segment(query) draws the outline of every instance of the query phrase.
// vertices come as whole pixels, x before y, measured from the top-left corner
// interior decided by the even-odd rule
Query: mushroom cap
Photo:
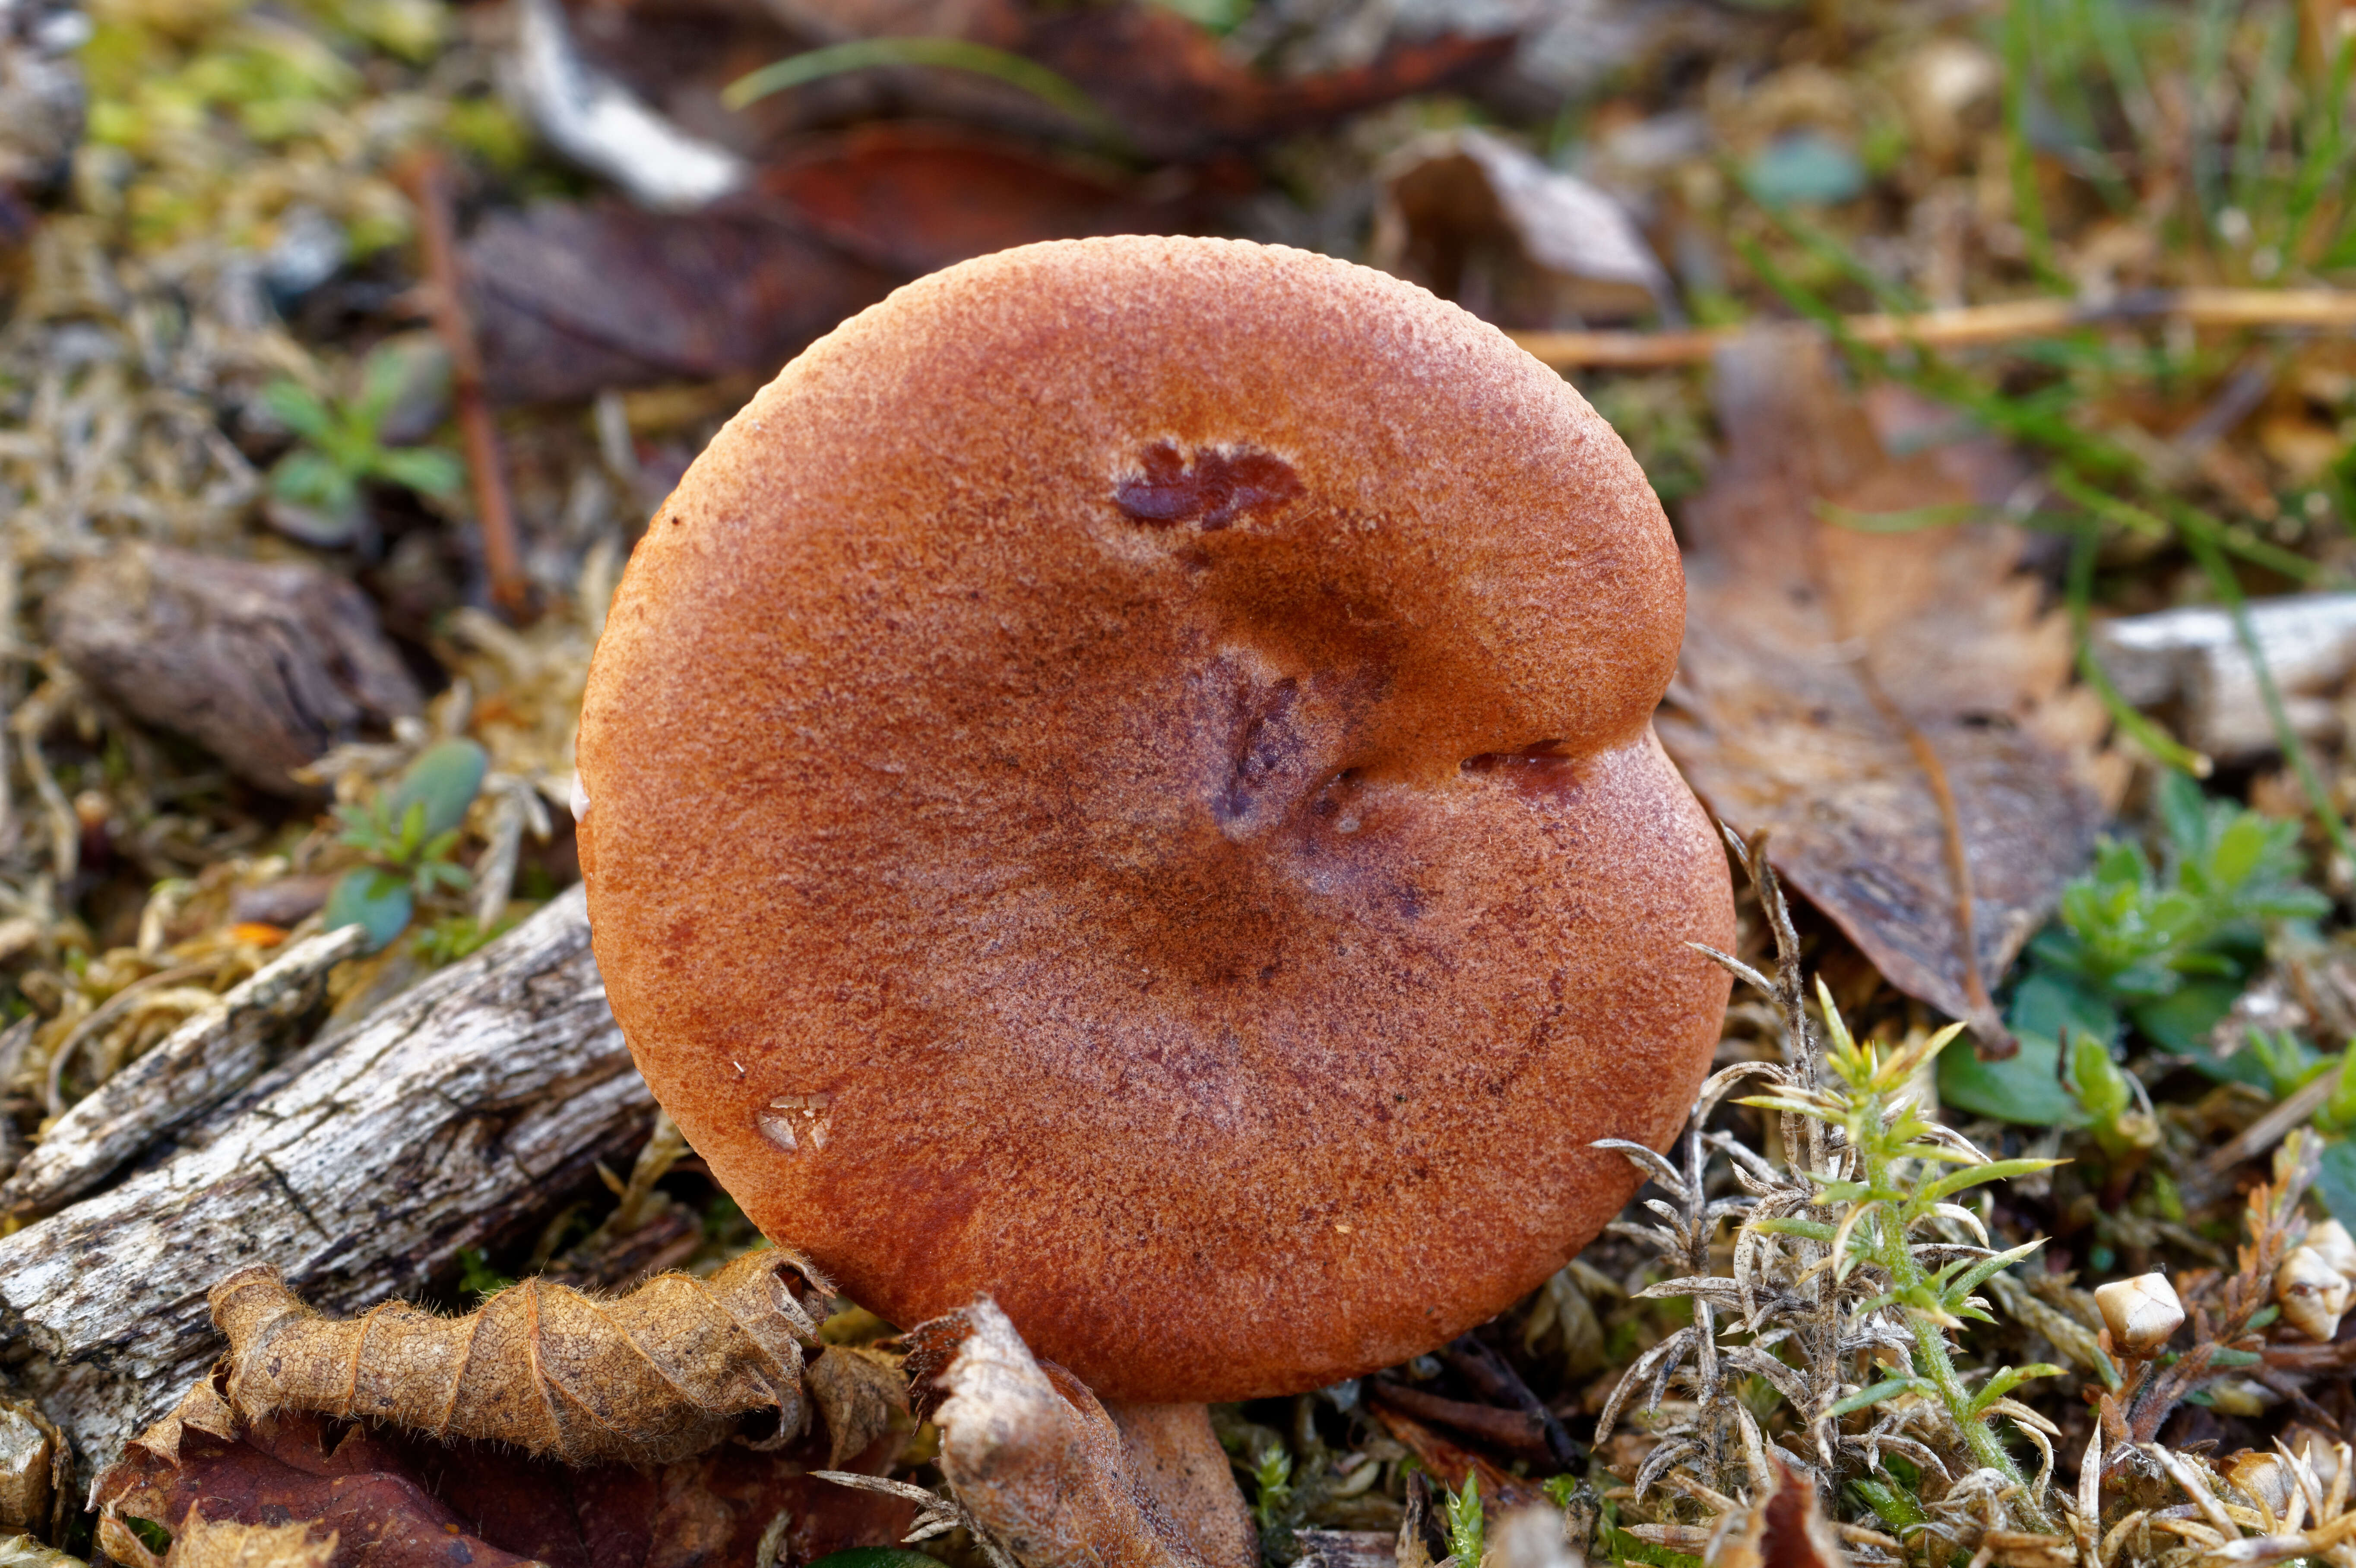
[[[1473,316],[1393,277],[1313,254],[1236,241],[1133,237],[1030,245],[908,284],[813,346],[734,417],[691,467],[634,554],[591,670],[578,748],[594,943],[612,1006],[655,1093],[751,1220],[904,1326],[992,1296],[1035,1349],[1122,1401],[1226,1401],[1324,1385],[1423,1350],[1505,1309],[1597,1234],[1637,1184],[1606,1136],[1663,1146],[1679,1128],[1717,1040],[1729,981],[1685,944],[1732,944],[1732,889],[1713,828],[1650,731],[1682,634],[1683,576],[1665,516],[1623,443],[1573,389]]]

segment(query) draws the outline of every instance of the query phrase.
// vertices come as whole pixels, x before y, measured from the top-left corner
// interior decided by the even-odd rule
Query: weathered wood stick
[[[300,941],[78,1103],[58,1120],[0,1189],[0,1211],[21,1213],[48,1209],[87,1191],[155,1140],[206,1114],[252,1081],[262,1069],[271,1035],[319,1003],[332,966],[357,953],[366,940],[361,927],[351,926]]]
[[[1912,342],[1935,347],[1959,347],[2056,336],[2083,326],[2156,320],[2183,320],[2195,326],[2343,330],[2356,324],[2356,292],[2324,289],[2284,290],[2197,287],[2184,289],[2137,291],[2098,304],[2065,298],[2039,298],[1931,311],[1913,315],[1866,315],[1846,318],[1848,336],[1871,347],[1894,347]],[[1661,368],[1705,362],[1748,326],[1659,331],[1516,331],[1509,335],[1532,355],[1554,368]]]
[[[512,1221],[559,1196],[645,1129],[655,1109],[611,1016],[589,945],[584,898],[577,887],[472,958],[431,977],[291,1073],[194,1125],[171,1159],[0,1241],[0,1333],[29,1358],[16,1374],[74,1441],[83,1466],[102,1465],[172,1403],[223,1348],[208,1317],[207,1291],[237,1268],[267,1263],[316,1307],[346,1315],[416,1288],[463,1248],[485,1244]]]

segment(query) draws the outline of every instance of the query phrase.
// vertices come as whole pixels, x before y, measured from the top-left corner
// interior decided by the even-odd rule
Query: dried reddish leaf
[[[812,1477],[821,1460],[815,1435],[781,1452],[760,1453],[734,1442],[659,1468],[615,1465],[582,1468],[521,1456],[498,1444],[439,1443],[391,1428],[370,1428],[304,1413],[239,1424],[210,1379],[194,1387],[173,1415],[144,1434],[97,1482],[101,1544],[132,1568],[160,1568],[126,1523],[129,1519],[252,1524],[299,1522],[337,1543],[325,1568],[498,1568],[535,1561],[555,1568],[753,1568],[764,1559],[762,1542],[782,1514],[789,1522],[769,1562],[791,1567],[851,1547],[886,1545],[908,1531],[915,1510],[902,1500],[857,1492]],[[881,1445],[858,1461],[862,1468],[882,1468],[891,1445]]]
[[[1185,201],[1142,199],[1114,172],[938,127],[886,123],[865,127],[835,142],[809,146],[763,170],[760,187],[803,225],[845,253],[884,271],[913,278],[972,257],[1042,240],[1183,229],[1194,214]]]
[[[1117,1415],[1062,1368],[1036,1360],[1003,1313],[987,1299],[916,1334],[912,1364],[924,1369],[948,1362],[937,1381],[945,1395],[930,1416],[942,1434],[939,1463],[960,1503],[1028,1568],[1246,1568],[1257,1559],[1257,1537],[1201,1406],[1130,1406]]]
[[[1376,1403],[1372,1413],[1387,1432],[1412,1451],[1436,1481],[1460,1492],[1468,1477],[1477,1477],[1483,1500],[1492,1506],[1517,1509],[1546,1501],[1545,1493],[1529,1482],[1505,1470],[1483,1456],[1462,1447],[1390,1404]]]
[[[1113,174],[943,129],[884,125],[805,148],[763,173],[760,189],[696,214],[656,214],[619,202],[544,207],[488,219],[466,246],[471,307],[482,342],[488,395],[502,402],[564,400],[611,387],[755,372],[766,376],[819,336],[905,281],[969,257],[1043,240],[1190,227],[1190,203],[1141,200]]]
[[[765,1250],[737,1258],[708,1281],[665,1274],[619,1299],[604,1301],[531,1279],[493,1296],[477,1312],[455,1319],[391,1301],[354,1320],[327,1319],[306,1307],[266,1267],[240,1271],[212,1290],[212,1315],[230,1340],[228,1397],[242,1419],[289,1410],[387,1419],[435,1436],[494,1440],[576,1464],[669,1462],[713,1446],[749,1412],[776,1410],[783,1434],[798,1434],[807,1422],[798,1335],[814,1328],[786,1281],[799,1264],[790,1253]]]
[[[464,270],[485,368],[487,395],[500,403],[580,399],[603,389],[773,370],[816,336],[879,298],[902,280],[811,237],[785,215],[736,203],[688,215],[656,215],[616,200],[584,205],[546,205],[486,220],[465,246]]]
[[[1855,403],[1842,393],[1815,337],[1751,336],[1722,353],[1716,373],[1726,453],[1708,490],[1687,507],[1688,602],[1686,648],[1658,731],[1687,777],[1716,814],[1745,832],[1769,828],[1772,863],[1847,933],[1892,985],[1971,1023],[1984,1045],[2010,1045],[1988,993],[2089,857],[2118,773],[2100,750],[2104,717],[2091,695],[2070,685],[2071,643],[2063,617],[2040,609],[2041,584],[2024,571],[2024,539],[1994,524],[1872,532],[1824,520],[1819,506],[1883,519],[1972,500],[1965,480],[1934,454],[1890,457]]]

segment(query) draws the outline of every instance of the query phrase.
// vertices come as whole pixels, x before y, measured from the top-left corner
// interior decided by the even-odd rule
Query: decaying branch
[[[418,1288],[462,1248],[485,1246],[516,1218],[561,1195],[646,1128],[654,1108],[608,1009],[589,945],[584,894],[576,888],[474,957],[431,977],[353,1031],[309,1049],[182,1134],[180,1152],[156,1167],[0,1241],[0,1332],[32,1354],[21,1375],[91,1465],[106,1463],[127,1439],[163,1414],[221,1349],[207,1316],[206,1291],[239,1268],[263,1264],[324,1310],[348,1315]]]
[[[299,942],[75,1104],[56,1122],[0,1190],[0,1211],[23,1212],[48,1209],[86,1191],[155,1140],[198,1117],[242,1088],[262,1071],[273,1033],[318,1004],[332,966],[357,953],[366,940],[362,927],[351,926]]]

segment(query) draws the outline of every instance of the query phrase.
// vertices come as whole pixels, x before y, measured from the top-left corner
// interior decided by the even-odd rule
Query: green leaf
[[[359,506],[361,498],[354,478],[341,466],[316,451],[298,448],[279,460],[270,471],[270,486],[273,494],[286,501],[312,507],[337,518]]]
[[[1996,1274],[2028,1256],[2045,1244],[2046,1238],[2040,1237],[2021,1245],[1970,1264],[1960,1274],[1941,1286],[1942,1294],[1952,1301],[1960,1302]]]
[[[387,449],[377,453],[370,466],[377,475],[425,495],[446,498],[456,494],[465,481],[465,466],[455,455],[438,447]]]
[[[358,868],[341,874],[331,889],[323,915],[323,930],[331,932],[353,925],[361,926],[368,935],[368,952],[382,951],[405,930],[414,908],[411,891],[404,881],[370,868]]]
[[[327,404],[319,396],[292,379],[282,379],[272,382],[262,390],[259,400],[269,411],[298,435],[315,441],[326,439],[335,429],[336,420]]]
[[[488,771],[488,753],[472,740],[455,739],[441,741],[426,749],[409,767],[389,798],[388,812],[404,820],[412,807],[422,808],[420,841],[459,828]]]
[[[1931,1182],[1922,1192],[1922,1198],[1932,1201],[1941,1200],[1952,1194],[1990,1181],[2006,1180],[2051,1168],[2069,1162],[2063,1159],[2019,1157],[1965,1167]]]
[[[1837,1229],[1830,1224],[1793,1216],[1770,1218],[1751,1221],[1749,1228],[1769,1233],[1792,1235],[1829,1243],[1834,1238]]]
[[[2345,1139],[2327,1144],[2322,1153],[2315,1187],[2329,1213],[2347,1226],[2356,1227],[2356,1143]]]
[[[961,70],[995,79],[1022,90],[1106,134],[1120,137],[1117,125],[1087,92],[1070,80],[1022,56],[959,38],[938,37],[904,37],[857,39],[795,55],[738,79],[723,91],[723,104],[737,111],[776,92],[842,73],[882,67],[921,66]]]
[[[1893,1376],[1875,1382],[1835,1403],[1826,1412],[1827,1415],[1837,1418],[1870,1406],[1904,1392],[1918,1392],[1927,1394],[1936,1392],[1925,1380],[1910,1376]]]
[[[2019,1054],[2006,1061],[1980,1061],[1970,1052],[1950,1051],[1941,1055],[1939,1078],[1941,1101],[1975,1114],[2009,1122],[2043,1126],[2082,1126],[2088,1124],[2087,1113],[2060,1080],[2061,1040],[2072,1029],[2108,1040],[2116,1033],[2117,1013],[2097,990],[2071,976],[2046,971],[2033,974],[2018,987],[2007,1019],[2020,1043]]]
[[[2024,1367],[2005,1367],[1992,1375],[1972,1399],[1970,1413],[1976,1416],[1981,1414],[1990,1406],[2024,1382],[2038,1378],[2064,1375],[2066,1368],[2050,1363],[2034,1363]]]

